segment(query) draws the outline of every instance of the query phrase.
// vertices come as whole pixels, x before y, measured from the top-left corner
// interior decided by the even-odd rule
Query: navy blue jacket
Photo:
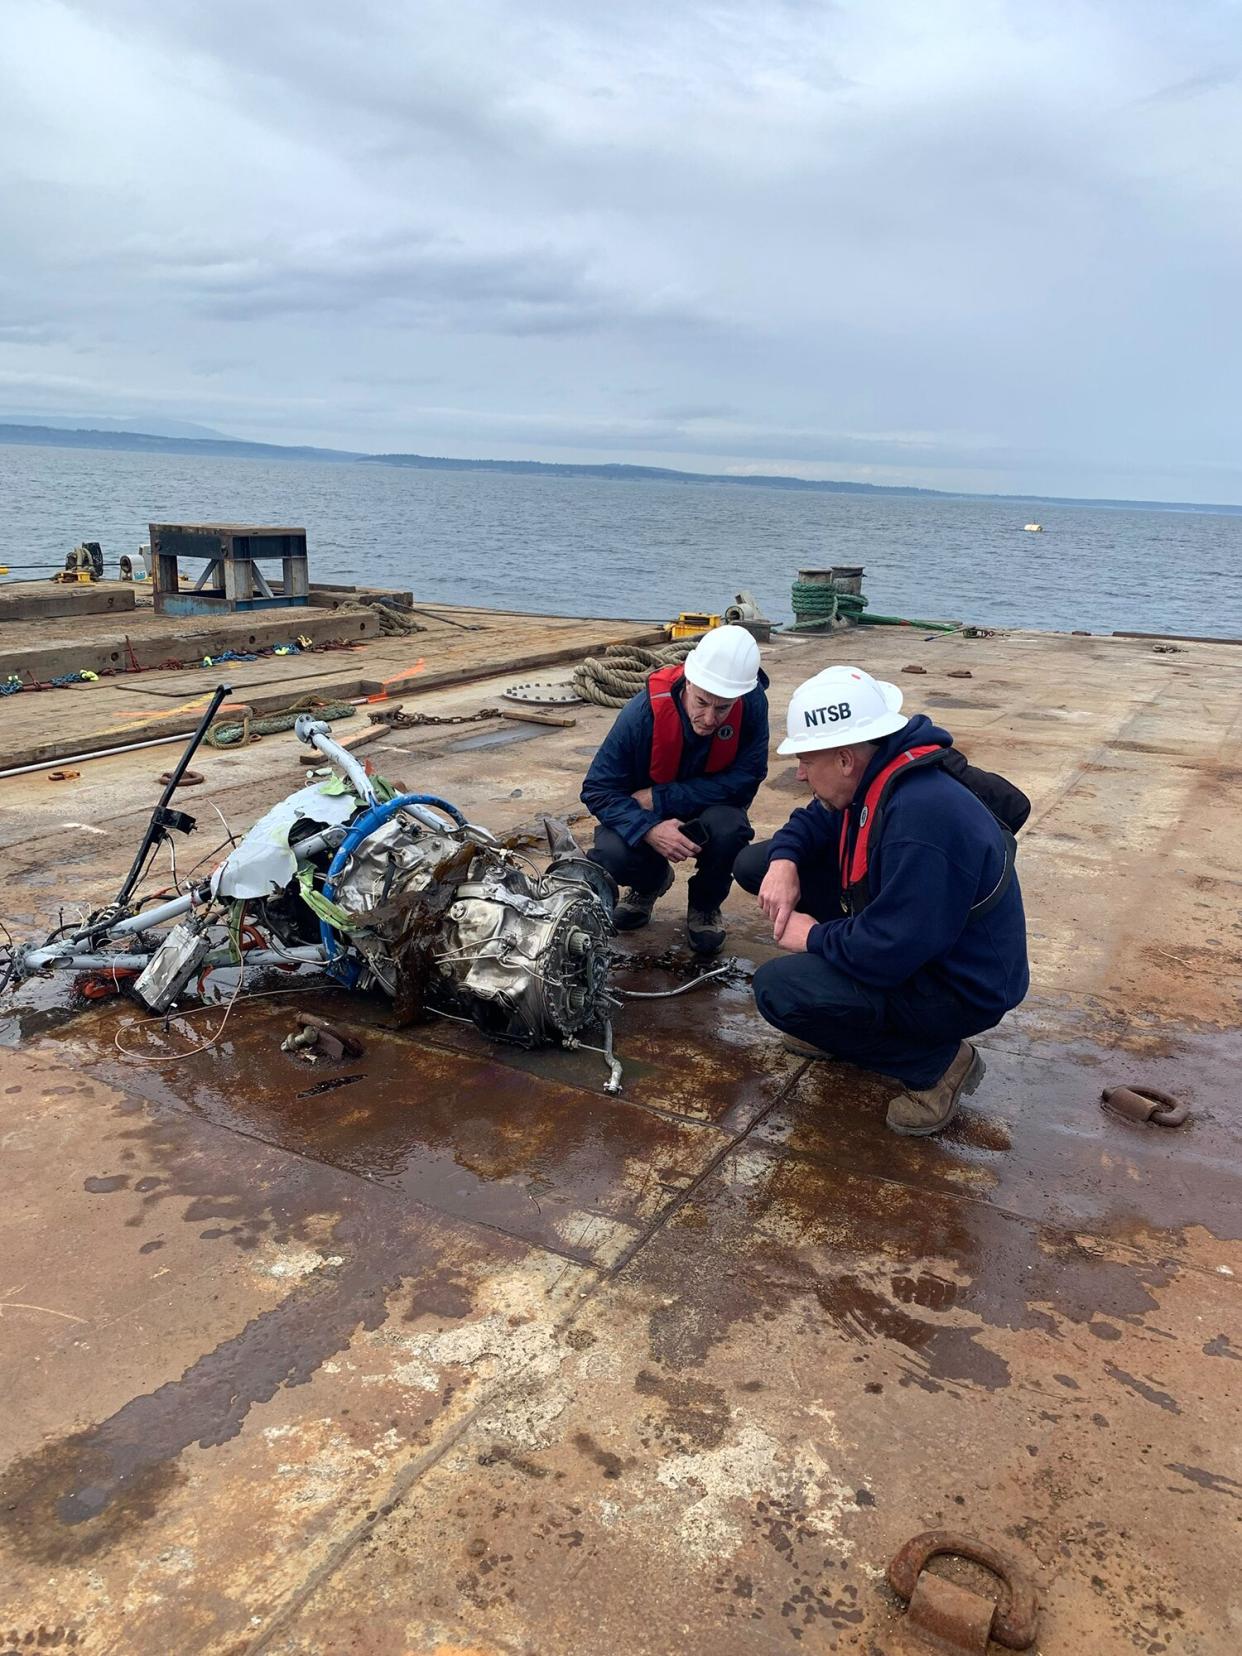
[[[743,699],[742,730],[736,759],[726,769],[707,775],[704,770],[714,737],[696,735],[682,706],[683,679],[672,691],[682,725],[683,747],[676,782],[653,786],[650,771],[654,716],[646,687],[620,710],[614,725],[596,753],[583,784],[580,798],[593,815],[630,845],[637,845],[652,828],[665,819],[692,820],[710,805],[724,804],[747,808],[767,773],[769,736],[765,673],[760,672],[758,686]],[[630,795],[652,786],[654,810],[645,812]]]
[[[868,877],[871,899],[858,915],[817,923],[808,936],[807,947],[850,976],[877,989],[895,988],[926,968],[978,1011],[998,1017],[1021,1001],[1029,986],[1024,908],[1016,876],[990,913],[968,921],[969,910],[994,890],[1002,872],[1005,852],[1002,831],[990,810],[966,787],[933,763],[911,771],[893,785],[870,843]],[[770,843],[769,862],[783,857],[805,868],[817,865],[837,869],[841,814],[816,801],[796,811]],[[885,764],[907,747],[932,743],[950,746],[952,737],[919,714],[898,733],[883,739],[848,809],[856,815],[869,782]]]

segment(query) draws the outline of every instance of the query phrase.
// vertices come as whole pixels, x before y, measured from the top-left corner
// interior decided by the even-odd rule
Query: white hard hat
[[[875,679],[860,669],[840,664],[824,670],[799,686],[790,700],[787,716],[787,738],[779,744],[778,754],[786,756],[876,740],[899,731],[909,720],[900,712],[904,694],[896,685]]]
[[[684,669],[687,680],[708,694],[735,700],[756,689],[760,663],[760,652],[755,640],[745,628],[737,625],[725,625],[707,632],[685,660]]]

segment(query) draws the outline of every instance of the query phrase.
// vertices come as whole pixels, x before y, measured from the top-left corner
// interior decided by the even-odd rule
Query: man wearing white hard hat
[[[833,666],[802,684],[791,699],[780,754],[794,758],[813,798],[771,840],[742,851],[734,872],[741,886],[757,895],[784,955],[762,965],[753,979],[758,1008],[793,1050],[810,1057],[833,1057],[895,1077],[905,1088],[888,1105],[887,1125],[899,1134],[926,1135],[945,1127],[983,1075],[983,1061],[968,1037],[992,1027],[1025,996],[1029,983],[1024,912],[1014,868],[1015,833],[1029,813],[1029,800],[1003,778],[968,765],[948,734],[923,715],[907,716],[901,690],[850,666]]]
[[[766,773],[768,750],[767,678],[761,671],[758,645],[744,628],[729,624],[706,633],[683,663],[653,672],[644,690],[625,704],[588,770],[580,797],[599,822],[590,856],[628,889],[615,909],[614,922],[620,931],[647,925],[656,901],[674,884],[674,865],[693,860],[696,865],[688,884],[687,935],[694,950],[705,954],[720,949],[726,934],[720,909],[731,885],[733,860],[754,835],[746,812]]]

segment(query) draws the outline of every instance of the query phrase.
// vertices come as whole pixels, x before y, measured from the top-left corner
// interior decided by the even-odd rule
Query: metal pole
[[[152,953],[137,952],[120,954],[89,952],[58,955],[52,949],[32,951],[23,958],[25,966],[32,970],[48,968],[66,970],[116,970],[129,971],[143,967],[154,957]],[[325,952],[320,945],[298,945],[283,949],[259,949],[247,950],[244,957],[247,965],[320,964],[325,963]],[[236,965],[227,949],[220,948],[204,958],[202,969]]]
[[[111,907],[114,911],[124,908],[142,872],[151,849],[159,844],[168,832],[162,820],[165,809],[189,764],[226,696],[231,693],[231,686],[222,683],[216,689],[209,705],[170,776],[169,780],[152,814],[142,841],[129,871]],[[86,935],[103,928],[97,926],[88,929]]]
[[[315,747],[324,757],[343,771],[361,800],[373,807],[377,802],[374,788],[363,767],[357,759],[332,738],[330,725],[306,713],[296,719],[295,732],[299,740]]]
[[[0,780],[52,769],[71,764],[128,753],[184,740],[185,733],[178,734],[110,747],[63,755],[36,763],[0,769]]]

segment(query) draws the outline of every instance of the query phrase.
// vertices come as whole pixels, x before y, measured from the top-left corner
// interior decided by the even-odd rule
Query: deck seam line
[[[378,1516],[389,1517],[383,1508],[399,1505],[422,1476],[436,1466],[474,1425],[487,1409],[493,1407],[506,1386],[515,1382],[525,1373],[525,1369],[507,1378],[478,1402],[440,1439],[401,1471],[389,1486],[383,1501],[376,1504],[381,1511],[375,1520],[360,1519],[274,1616],[244,1649],[244,1656],[259,1656],[290,1623],[310,1600],[346,1562],[356,1547],[378,1528]]]
[[[741,1132],[730,1137],[693,1180],[619,1258],[603,1272],[603,1280],[610,1280],[619,1275],[671,1219],[675,1217],[709,1177],[713,1175],[728,1155],[735,1151],[788,1095],[809,1067],[811,1060],[804,1060],[767,1104]]]
[[[555,1320],[554,1328],[571,1325],[589,1301],[627,1265],[720,1164],[791,1090],[810,1064],[803,1062],[743,1133],[731,1137],[703,1171],[611,1268],[593,1267],[595,1280],[586,1284],[564,1318]],[[363,1519],[340,1543],[246,1648],[243,1656],[259,1656],[312,1598],[346,1562],[354,1550],[375,1528],[375,1522]],[[526,1368],[504,1379],[449,1431],[442,1440],[399,1473],[381,1506],[398,1506],[424,1473],[439,1463],[486,1411],[492,1409],[508,1388],[520,1384]]]

